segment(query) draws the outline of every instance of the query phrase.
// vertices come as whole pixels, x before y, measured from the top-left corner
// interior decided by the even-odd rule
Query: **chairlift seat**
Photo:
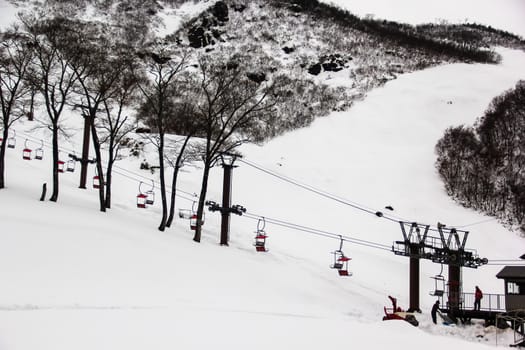
[[[345,256],[341,256],[341,257],[337,259],[337,261],[346,262],[351,260],[351,258]]]
[[[36,149],[35,152],[35,159],[40,160],[44,159],[43,158],[43,149]]]
[[[31,156],[32,150],[28,148],[24,148],[26,149],[23,149],[23,159],[26,160],[31,160]]]
[[[444,295],[444,291],[442,290],[436,290],[432,292],[429,294],[432,296],[442,297]]]
[[[100,180],[98,175],[95,175],[93,178],[93,188],[96,189],[100,188]]]
[[[187,209],[180,209],[179,212],[179,217],[182,219],[190,219],[192,217],[192,213],[191,210]]]
[[[58,172],[64,173],[62,172],[64,172],[64,168],[65,162],[60,160],[57,162],[58,166]]]
[[[146,208],[146,197],[148,197],[144,194],[140,193],[137,196],[137,207],[140,208]]]
[[[66,170],[69,172],[74,172],[75,168],[75,161],[71,159],[67,162],[67,165]]]

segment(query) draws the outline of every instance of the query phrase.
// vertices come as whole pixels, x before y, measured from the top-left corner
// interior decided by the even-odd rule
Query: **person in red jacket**
[[[474,298],[475,296],[474,305],[474,310],[480,310],[481,299],[483,298],[483,294],[479,287],[477,285],[475,288],[475,293]]]

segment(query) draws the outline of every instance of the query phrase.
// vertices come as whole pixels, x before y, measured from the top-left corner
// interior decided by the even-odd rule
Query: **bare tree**
[[[198,160],[201,152],[200,148],[190,144],[190,140],[199,130],[198,120],[195,115],[194,105],[192,100],[193,94],[191,94],[192,88],[189,86],[185,89],[186,93],[179,103],[177,103],[174,115],[170,120],[169,130],[180,135],[185,135],[176,141],[174,147],[169,147],[170,151],[167,160],[170,165],[174,170],[172,179],[169,215],[165,226],[170,227],[174,219],[177,189],[177,180],[180,169],[188,163]],[[174,159],[169,155],[175,155]]]
[[[98,118],[97,128],[103,130],[100,140],[101,143],[106,145],[108,152],[108,160],[106,172],[106,177],[107,183],[106,188],[105,207],[110,209],[111,205],[112,171],[115,162],[119,157],[120,148],[123,144],[128,134],[134,130],[134,124],[131,123],[127,115],[125,115],[125,108],[133,105],[135,99],[137,94],[137,83],[136,75],[132,73],[131,68],[122,72],[119,78],[112,97],[104,101],[105,116]]]
[[[60,122],[62,114],[69,100],[73,86],[76,81],[76,75],[71,69],[64,49],[67,44],[67,20],[59,17],[51,19],[39,20],[35,17],[24,17],[22,21],[25,29],[30,36],[34,57],[31,68],[30,81],[43,97],[46,110],[49,121],[49,127],[52,133],[53,190],[50,200],[57,201],[59,192],[59,151],[58,138],[61,127]]]
[[[132,58],[129,54],[127,48],[116,43],[109,30],[104,26],[87,22],[69,21],[68,26],[68,45],[66,51],[69,64],[77,78],[77,84],[74,90],[79,100],[76,106],[81,108],[89,126],[96,157],[96,167],[99,178],[99,202],[101,211],[106,211],[109,198],[106,194],[107,186],[110,186],[110,179],[105,179],[102,163],[101,141],[98,134],[96,124],[97,116],[100,112],[109,117],[106,121],[113,121],[108,113],[109,109],[108,100],[120,94],[120,103],[127,103],[133,86],[136,81],[131,75]],[[119,128],[123,125],[110,125],[113,132],[110,136],[111,141],[115,142],[115,137],[118,132],[115,128]],[[123,93],[121,89],[124,79],[129,79],[125,84],[132,84],[125,87]],[[83,167],[87,167],[87,159],[81,159]],[[112,153],[110,161],[112,166],[114,160]],[[120,112],[117,116],[122,123]],[[110,148],[116,145],[111,143]]]
[[[150,142],[156,147],[159,160],[159,171],[162,213],[162,217],[158,229],[163,232],[166,227],[168,215],[164,162],[165,160],[165,136],[167,131],[168,120],[174,115],[175,111],[176,98],[179,94],[178,85],[178,78],[186,67],[188,56],[187,52],[176,51],[173,47],[162,43],[156,43],[147,50],[141,54],[145,62],[144,69],[144,73],[148,78],[145,83],[139,83],[139,88],[144,98],[144,102],[141,107],[139,113],[139,118],[145,119],[146,124],[153,128],[153,133],[149,135]]]
[[[242,62],[248,61],[240,55],[219,55],[219,57],[205,56],[200,57],[198,77],[199,97],[197,101],[196,111],[200,122],[202,137],[205,143],[202,157],[204,164],[202,183],[197,212],[197,226],[193,240],[197,242],[201,241],[201,230],[203,213],[207,190],[209,173],[223,152],[229,152],[244,143],[251,141],[259,128],[264,126],[267,115],[275,105],[275,100],[271,98],[274,85],[260,67],[258,71],[251,71],[242,66]]]
[[[19,32],[16,27],[4,33],[0,33],[0,101],[2,112],[1,119],[3,132],[0,144],[0,189],[5,188],[5,151],[10,129],[13,123],[24,115],[23,103],[27,96],[30,95],[31,90],[24,80],[32,57],[27,36]]]

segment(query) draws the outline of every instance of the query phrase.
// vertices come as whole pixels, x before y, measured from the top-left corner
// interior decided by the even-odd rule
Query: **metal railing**
[[[505,294],[484,294],[480,304],[480,310],[487,311],[505,311]],[[474,304],[475,298],[474,293],[461,293],[460,304],[460,309],[474,309]]]

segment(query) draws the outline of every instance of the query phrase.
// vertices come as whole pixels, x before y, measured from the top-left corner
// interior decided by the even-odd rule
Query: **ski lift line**
[[[524,260],[520,259],[505,259],[507,260],[503,259],[501,260],[493,259],[489,259],[489,262],[516,262],[525,263]]]
[[[239,159],[239,161],[244,163],[250,166],[267,174],[275,177],[286,182],[322,196],[353,208],[367,213],[376,216],[378,211],[364,206],[348,200],[340,198],[336,196],[308,185],[306,185],[282,175],[273,172],[255,164],[244,159]],[[401,219],[393,216],[387,215],[383,213],[382,218],[392,221],[397,222]]]
[[[491,263],[489,259],[489,262],[486,264],[484,265],[499,266],[521,266],[525,267],[525,265],[522,261],[520,264],[516,263],[517,264],[507,263]]]
[[[376,211],[363,205],[336,196],[308,185],[306,185],[287,177],[276,173],[252,162],[248,161],[244,158],[238,160],[244,163],[267,174],[302,188],[338,202],[373,215],[378,217],[377,213],[382,213],[379,217],[395,222],[417,222],[413,220],[409,220],[393,215],[386,214],[382,211]],[[458,228],[471,226],[494,220],[496,220],[496,217],[491,219],[461,226],[450,226]],[[439,230],[431,225],[429,225],[429,231],[435,232],[439,232]]]
[[[39,143],[47,148],[52,149],[52,145],[42,140],[24,132],[18,133],[27,137],[25,138],[31,139],[35,142]],[[146,179],[151,182],[151,179],[146,177],[141,174],[133,172],[129,170],[122,168],[117,165],[114,165],[113,168],[132,174],[142,179]],[[177,192],[181,192],[189,196],[198,197],[195,192],[191,193],[178,188],[177,187]],[[67,153],[67,154],[76,152],[73,150],[69,150],[65,148],[59,147],[59,152]],[[128,176],[128,178],[138,182],[142,181]],[[169,193],[171,192],[171,188],[168,186],[167,188]],[[102,165],[107,169],[107,162]],[[159,182],[155,182],[156,185],[159,185]],[[114,173],[118,173],[114,170],[113,171]],[[119,175],[123,175],[121,172]],[[181,196],[177,194],[180,198]],[[190,200],[185,198],[183,199]]]
[[[354,238],[347,236],[343,236],[340,234],[326,231],[300,225],[295,224],[281,220],[269,218],[270,221],[275,224],[279,224],[286,225],[289,227],[293,226],[293,227],[310,232],[336,239],[342,239],[346,241],[356,243],[360,243],[377,246],[378,248],[382,248],[386,249],[390,251],[391,247],[382,244],[364,240]]]
[[[491,218],[489,219],[488,219],[476,222],[473,223],[460,226],[455,226],[453,227],[459,228],[463,228],[477,225],[493,221],[497,220],[497,218]]]
[[[363,205],[356,202],[338,196],[325,191],[306,184],[301,183],[298,181],[286,176],[276,173],[252,162],[246,161],[243,159],[239,159],[246,164],[251,166],[266,173],[288,182],[329,198],[338,201],[342,203],[367,212],[376,215],[377,210]],[[388,215],[388,216],[383,213],[383,217],[389,217],[395,218],[394,221],[398,221],[402,218],[397,218],[393,215]]]
[[[336,196],[329,193],[301,183],[285,176],[273,172],[243,158],[239,158],[238,160],[244,163],[270,175],[297,186],[325,197],[354,208],[376,216],[378,211],[372,209],[348,200]],[[41,146],[52,149],[52,145],[42,140],[24,132],[18,133],[37,142],[40,142]],[[381,218],[396,222],[402,221],[407,222],[416,222],[391,215],[386,215],[383,211]],[[460,226],[452,226],[450,227],[463,228],[497,220],[497,218],[492,218]],[[152,180],[142,175],[120,167],[114,164],[114,169],[118,169],[130,173],[143,179]],[[191,193],[178,188],[177,187],[177,192],[181,192],[189,196],[198,197],[195,192]],[[73,153],[76,151],[63,148],[59,148],[59,152],[69,153]],[[429,231],[435,232],[439,232],[439,230],[429,225]],[[169,193],[171,193],[171,187],[167,187]],[[140,180],[132,179],[135,181],[140,182]],[[175,194],[182,198],[179,194]]]
[[[147,179],[145,180],[151,181],[151,179],[141,174],[131,171],[127,169],[122,168],[116,165],[114,165],[114,168],[121,170],[134,175],[142,179]],[[181,192],[187,195],[195,197],[198,197],[195,192],[191,193],[183,190],[179,188],[176,188],[177,192]],[[160,188],[160,184],[159,182],[155,182],[155,185],[158,185]],[[171,187],[167,186],[168,189],[169,187],[171,191]]]
[[[52,144],[47,142],[44,142],[43,139],[35,137],[29,134],[22,132],[18,133],[25,136],[25,138],[30,139],[35,142],[40,143],[47,148],[52,149]],[[68,153],[68,154],[71,153],[75,152],[74,150],[70,149],[62,148],[58,148],[59,152]]]
[[[347,236],[343,236],[340,234],[312,228],[287,222],[282,220],[269,218],[265,217],[266,220],[269,220],[274,223],[286,224],[287,225],[292,225],[301,229],[312,231],[329,236],[332,238],[340,239],[343,238],[348,241],[365,243],[368,244],[373,244],[380,247],[384,248],[388,248],[389,251],[392,247],[369,241],[354,238]],[[260,215],[250,214],[249,215],[257,217],[261,217]]]
[[[357,239],[330,232],[307,227],[280,220],[265,217],[266,221],[275,225],[292,229],[320,236],[344,241],[355,244],[387,251],[391,252],[391,247],[387,246],[377,243],[364,240]],[[260,216],[249,214],[244,214],[248,219],[258,220]]]
[[[113,170],[113,174],[114,173],[121,176],[136,182],[138,182],[140,183],[141,181],[128,175],[121,173],[117,171]],[[190,202],[194,202],[195,200],[195,198],[187,198],[186,196],[176,193],[176,196],[182,199],[186,200]],[[172,193],[170,192],[168,191],[168,193]]]

